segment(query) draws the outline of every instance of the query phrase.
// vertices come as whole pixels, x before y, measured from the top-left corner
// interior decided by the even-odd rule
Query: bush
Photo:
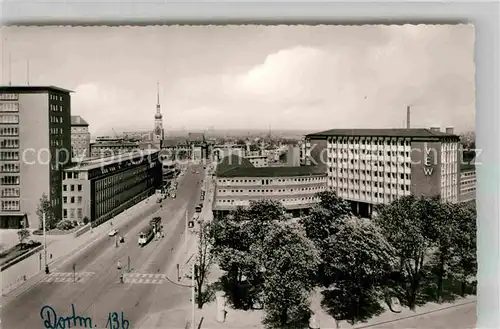
[[[34,235],[43,235],[43,230],[39,229],[37,230],[35,230],[31,233]]]
[[[73,223],[74,225],[73,221],[69,220],[61,220],[57,225],[57,229],[62,230],[69,230],[73,228],[74,227]]]
[[[78,222],[79,221],[74,220],[73,223],[73,227],[75,227],[79,225]]]
[[[85,225],[89,223],[89,218],[88,217],[84,217],[83,220],[83,222]]]

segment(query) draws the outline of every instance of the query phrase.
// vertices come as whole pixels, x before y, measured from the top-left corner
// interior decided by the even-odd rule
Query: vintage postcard
[[[112,329],[197,328],[353,328],[362,324],[371,328],[474,328],[476,320],[476,167],[481,165],[481,152],[475,148],[475,92],[474,27],[470,25],[408,25],[235,26],[68,27],[7,27],[1,30],[0,143],[1,208],[0,212],[2,301],[1,324],[7,329],[64,328],[108,328]]]

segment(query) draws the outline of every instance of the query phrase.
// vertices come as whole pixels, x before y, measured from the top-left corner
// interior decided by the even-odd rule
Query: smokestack
[[[411,110],[410,106],[407,106],[407,119],[406,128],[409,129],[411,128],[410,122]]]

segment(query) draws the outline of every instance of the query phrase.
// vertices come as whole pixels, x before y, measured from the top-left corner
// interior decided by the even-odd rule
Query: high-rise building
[[[38,228],[40,224],[36,211],[42,195],[46,195],[52,206],[55,216],[59,217],[62,212],[62,174],[64,166],[71,162],[71,91],[53,86],[0,86],[0,161],[1,191],[0,228],[19,228],[23,225],[33,228]]]
[[[305,156],[306,164],[320,166],[327,175],[327,186],[341,197],[351,202],[355,212],[363,216],[372,216],[374,204],[386,204],[402,196],[413,194],[417,196],[439,196],[445,201],[458,202],[460,198],[460,169],[459,137],[453,133],[453,128],[448,128],[443,132],[437,127],[426,129],[337,129],[306,135]]]
[[[72,157],[82,158],[90,156],[90,133],[88,129],[89,125],[81,116],[76,115],[71,117],[71,139],[72,153]]]
[[[156,111],[154,121],[153,142],[154,147],[159,150],[161,149],[161,145],[162,141],[164,138],[164,133],[162,116],[160,103],[159,90],[159,85],[158,83],[157,96],[157,100]]]

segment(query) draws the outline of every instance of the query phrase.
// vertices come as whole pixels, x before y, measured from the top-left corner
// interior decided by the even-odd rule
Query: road
[[[169,273],[174,264],[172,258],[179,248],[184,248],[185,210],[192,217],[195,205],[199,203],[201,183],[203,172],[203,166],[192,166],[201,173],[196,175],[189,170],[179,182],[176,199],[166,199],[157,211],[135,219],[121,229],[119,234],[125,236],[125,241],[116,248],[114,238],[106,237],[62,264],[54,272],[68,273],[67,282],[41,282],[2,307],[2,324],[9,329],[24,329],[47,328],[40,314],[43,306],[48,305],[54,309],[58,318],[72,316],[72,304],[75,308],[75,314],[82,317],[90,317],[95,328],[105,328],[110,312],[122,313],[129,324],[128,328],[136,328],[147,314],[175,307],[180,300],[190,299],[190,290],[164,280],[159,284],[140,283],[139,279],[134,280],[138,283],[120,283],[120,273],[116,265],[118,260],[127,267],[128,257],[130,257],[131,273],[149,274],[157,278],[164,273]],[[166,237],[157,241],[154,239],[142,248],[137,245],[138,232],[155,216],[161,216]],[[76,264],[77,283],[73,282],[73,264]],[[142,275],[142,281],[147,280],[148,275]]]
[[[368,326],[361,326],[358,328],[375,329],[415,329],[422,328],[445,329],[469,329],[476,328],[476,303],[475,302],[457,306],[452,306],[449,308],[424,314],[418,315],[404,319]]]

